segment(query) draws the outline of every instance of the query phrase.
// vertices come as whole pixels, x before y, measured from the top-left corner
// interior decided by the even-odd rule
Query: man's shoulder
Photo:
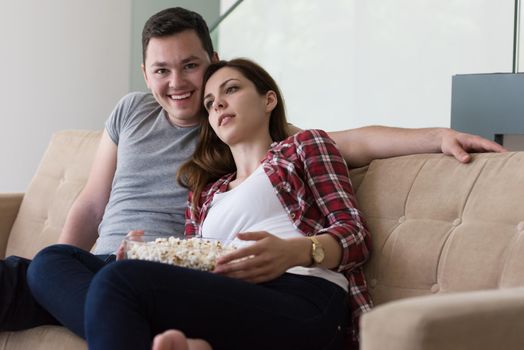
[[[146,115],[154,114],[161,109],[161,107],[150,92],[131,92],[122,97],[116,108],[115,113],[117,118],[121,118],[122,122],[127,123],[137,119],[141,120]]]
[[[127,106],[128,108],[141,106],[150,105],[158,106],[158,104],[151,93],[147,92],[136,91],[134,92],[130,92],[121,98],[119,104],[122,105]]]
[[[157,115],[161,108],[154,98],[151,93],[141,92],[131,92],[122,97],[106,122],[106,129],[114,142],[118,145],[119,139],[119,135],[127,129],[131,128],[139,123],[147,117],[151,115]]]

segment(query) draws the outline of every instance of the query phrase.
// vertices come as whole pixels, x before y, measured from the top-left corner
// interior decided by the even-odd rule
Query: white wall
[[[454,74],[497,72],[510,72],[512,67],[513,0],[332,0],[328,1],[316,0],[273,1],[270,6],[266,0],[245,0],[220,27],[219,53],[225,59],[241,56],[255,59],[270,71],[282,88],[287,104],[289,120],[302,128],[340,129],[375,124],[409,127],[450,126],[451,78]]]
[[[449,126],[451,74],[511,71],[511,43],[514,0],[424,0],[303,0],[283,1],[245,0],[221,26],[218,50],[223,58],[247,56],[257,60],[273,74],[283,89],[291,121],[300,126],[336,129],[372,124],[411,126]],[[100,129],[118,99],[128,91],[132,79],[134,88],[140,88],[140,76],[133,77],[139,71],[140,51],[131,49],[131,41],[142,28],[142,7],[157,8],[160,2],[146,4],[145,0],[14,0],[0,2],[0,192],[24,191],[34,173],[52,133],[62,129]],[[216,0],[161,1],[166,6],[188,6],[202,13],[209,22],[216,17]],[[234,0],[222,0],[222,13]],[[524,57],[521,53],[521,72]]]
[[[101,129],[107,117],[116,103],[129,89],[130,51],[130,29],[131,5],[129,0],[15,0],[17,1],[0,1],[0,192],[24,191],[36,169],[53,132],[63,129]]]

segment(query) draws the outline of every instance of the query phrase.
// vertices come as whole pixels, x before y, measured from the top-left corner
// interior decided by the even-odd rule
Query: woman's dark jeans
[[[342,349],[347,317],[346,293],[338,286],[321,278],[286,274],[270,282],[255,284],[210,273],[151,262],[132,260],[125,260],[108,265],[98,272],[89,288],[85,309],[86,335],[90,349],[150,349],[152,339],[155,335],[168,329],[179,329],[189,337],[206,339],[215,350],[255,349]]]

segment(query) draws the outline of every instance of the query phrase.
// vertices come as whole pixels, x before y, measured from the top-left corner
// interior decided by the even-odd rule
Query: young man
[[[106,262],[87,253],[96,241],[95,253],[104,259],[115,252],[124,236],[131,230],[140,229],[155,235],[175,235],[183,232],[187,191],[176,184],[175,175],[180,164],[191,156],[196,142],[201,114],[202,77],[207,66],[219,58],[213,49],[207,26],[199,14],[179,8],[163,10],[152,16],[145,25],[143,33],[143,74],[151,93],[131,93],[120,101],[107,122],[87,183],[71,209],[59,240],[62,245],[51,247],[38,256],[32,264],[26,258],[10,257],[0,263],[0,290],[2,302],[0,312],[0,330],[17,330],[50,323],[61,323],[83,337],[83,303],[91,278]],[[465,162],[469,160],[466,150],[481,151],[502,151],[501,146],[476,136],[459,133],[450,129],[403,129],[380,127],[369,127],[330,133],[351,167],[365,165],[373,159],[412,153],[443,152]],[[29,283],[36,298],[54,317],[50,316],[33,298],[26,284],[25,275],[29,265]],[[57,271],[55,279],[39,280],[40,271]]]

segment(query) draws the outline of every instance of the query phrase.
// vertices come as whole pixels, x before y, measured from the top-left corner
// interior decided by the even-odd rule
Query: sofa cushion
[[[87,349],[87,345],[85,341],[68,330],[66,328],[57,326],[42,326],[23,331],[13,332],[0,332],[0,350],[8,349],[11,350],[46,350],[50,349],[57,350],[69,350],[73,349],[78,350],[82,350]]]
[[[75,131],[61,131],[54,134],[38,168],[25,194],[16,219],[13,225],[6,248],[6,256],[13,255],[31,258],[42,248],[56,242],[60,233],[70,207],[86,182],[101,134],[101,131]]]
[[[358,201],[368,221],[373,241],[372,257],[366,267],[366,276],[375,304],[380,304],[394,299],[431,294],[519,286],[524,285],[524,221],[524,152],[500,154],[483,154],[475,155],[471,164],[464,165],[449,157],[441,155],[418,155],[374,161],[369,167],[357,190]]]

